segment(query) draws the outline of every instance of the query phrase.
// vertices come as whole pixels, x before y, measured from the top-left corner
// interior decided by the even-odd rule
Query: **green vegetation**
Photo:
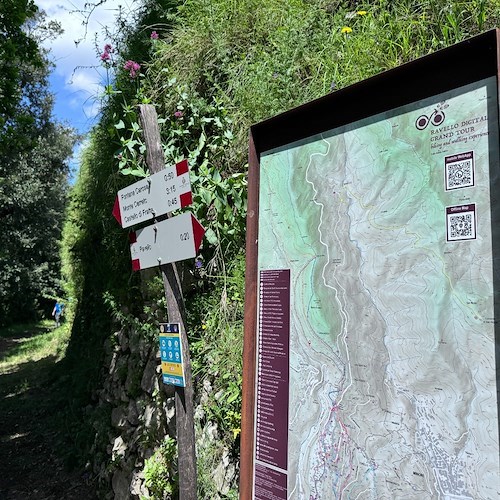
[[[20,497],[29,498],[35,489],[58,498],[64,498],[69,488],[80,498],[95,498],[92,487],[85,486],[78,478],[78,473],[71,473],[66,466],[66,436],[73,430],[66,427],[65,410],[68,404],[64,387],[65,379],[61,379],[59,367],[64,356],[70,333],[69,323],[63,323],[61,327],[55,329],[53,321],[44,320],[35,324],[20,324],[0,329],[0,398],[2,407],[0,441],[3,475],[0,484],[0,497],[5,493],[4,488],[12,487]]]
[[[119,325],[133,325],[142,336],[156,343],[154,324],[166,317],[161,281],[157,276],[142,284],[140,274],[131,272],[127,231],[121,229],[110,215],[117,190],[148,174],[136,104],[149,102],[155,105],[160,118],[162,141],[167,164],[189,158],[194,199],[191,210],[208,230],[198,261],[181,264],[196,390],[198,435],[209,424],[216,428],[217,439],[203,441],[198,448],[199,498],[221,497],[212,473],[224,457],[236,461],[239,453],[244,289],[247,143],[249,125],[500,24],[499,0],[456,1],[432,0],[381,0],[367,3],[336,0],[185,0],[146,0],[134,14],[118,20],[118,35],[108,34],[113,50],[103,60],[110,78],[103,92],[103,111],[82,156],[77,182],[70,192],[62,239],[62,267],[65,293],[73,299],[68,308],[68,324],[59,330],[45,332],[22,343],[0,362],[4,372],[48,356],[57,361],[58,389],[68,403],[60,406],[61,427],[71,429],[67,464],[85,462],[97,432],[106,443],[110,408],[94,413],[87,406],[100,383],[104,346]],[[43,94],[37,102],[39,114],[29,125],[28,143],[7,162],[0,162],[0,219],[20,247],[0,247],[0,322],[16,322],[28,312],[36,314],[35,296],[53,297],[57,292],[56,272],[60,262],[51,250],[57,249],[66,190],[63,180],[67,170],[63,160],[74,139],[56,126],[37,126],[50,108],[48,95]],[[175,443],[168,437],[162,442],[149,443],[156,450],[144,465],[145,482],[155,498],[176,496]],[[15,138],[25,132],[25,103],[22,99],[4,108],[12,121],[0,123]],[[42,212],[51,218],[38,225],[51,228],[46,235],[33,230],[33,214]],[[237,494],[237,476],[230,479],[224,495],[230,499]],[[32,267],[27,256],[36,246],[41,251]],[[46,73],[32,71],[33,82],[45,83]],[[45,205],[38,193],[45,189],[53,205]],[[7,158],[7,144],[0,139],[0,158]],[[0,79],[0,102],[10,91]],[[35,186],[28,196],[17,190],[23,185]],[[138,379],[131,390],[138,394],[141,388]],[[105,452],[99,451],[93,455],[105,462]],[[130,65],[124,69],[127,60],[140,64],[140,69]],[[18,380],[19,391],[25,390],[23,377]],[[34,155],[36,168],[27,158],[27,154]],[[17,233],[20,221],[29,221]],[[41,184],[46,175],[51,187]],[[24,200],[14,208],[11,200]],[[151,38],[153,29],[159,36]]]
[[[45,320],[34,326],[32,325],[17,325],[0,331],[0,336],[16,343],[12,346],[0,361],[0,374],[12,372],[18,365],[26,363],[39,361],[50,356],[54,359],[54,362],[60,361],[64,356],[69,338],[69,329],[67,324],[52,331],[53,322]],[[36,335],[32,337],[32,332],[41,332]],[[22,335],[29,335],[25,337]]]
[[[73,236],[75,244],[67,259],[80,273],[66,273],[79,298],[78,309],[90,300],[100,302],[104,292],[112,293],[115,312],[125,305],[132,315],[141,316],[140,301],[148,300],[129,269],[126,237],[106,219],[95,210],[109,211],[115,191],[129,181],[123,175],[145,176],[144,147],[134,104],[151,101],[159,113],[165,158],[169,164],[188,157],[194,194],[193,212],[207,229],[198,267],[186,270],[193,276],[186,288],[192,362],[202,414],[197,432],[208,423],[216,423],[219,439],[199,449],[199,496],[206,498],[217,495],[211,474],[225,452],[237,458],[239,442],[242,332],[246,198],[246,158],[248,127],[253,123],[471,36],[498,23],[500,13],[497,2],[379,1],[369,5],[338,1],[271,0],[267,1],[187,0],[176,8],[172,3],[165,7],[160,22],[137,26],[132,39],[141,40],[134,53],[134,60],[141,64],[141,72],[133,77],[123,68],[126,51],[115,65],[116,83],[107,88],[108,100],[103,117],[83,160],[81,176],[73,195],[81,191],[93,200],[90,225],[80,223],[83,237]],[[91,206],[80,201],[70,209],[70,220],[81,221]],[[92,289],[92,300],[75,279],[78,275]],[[145,467],[151,479],[159,466],[156,459]],[[94,230],[100,234],[90,248],[86,242]],[[147,39],[154,28],[160,39]],[[98,261],[100,269],[84,269]],[[228,495],[235,493],[235,480]],[[115,45],[130,48],[126,42]],[[99,330],[105,335],[105,323]]]
[[[0,340],[5,345],[0,360],[0,374],[10,373],[14,373],[18,365],[41,360],[50,356],[57,362],[64,357],[64,353],[69,337],[69,329],[67,324],[58,328],[53,330],[53,321],[43,320],[36,324],[18,324],[0,330]]]
[[[38,10],[33,0],[5,0],[0,6],[0,32],[1,36],[0,43],[0,130],[4,128],[8,120],[18,118],[18,106],[21,95],[19,84],[26,61],[38,68],[42,67],[46,64],[42,59],[38,45],[35,39],[23,29],[26,22],[34,19]]]
[[[178,477],[176,474],[176,464],[177,446],[175,441],[172,437],[167,436],[155,452],[151,458],[147,460],[144,469],[144,474],[146,481],[146,485],[152,495],[151,499],[162,499],[166,495],[171,496],[175,494],[177,490]]]
[[[34,320],[50,313],[54,298],[61,292],[59,284],[60,270],[59,245],[68,185],[67,177],[69,172],[67,161],[71,154],[76,138],[72,130],[52,120],[52,97],[48,91],[48,77],[50,66],[46,55],[39,45],[43,39],[56,35],[60,27],[54,25],[44,26],[44,17],[30,0],[8,0],[0,5],[0,221],[4,236],[0,241],[0,326],[22,321]]]

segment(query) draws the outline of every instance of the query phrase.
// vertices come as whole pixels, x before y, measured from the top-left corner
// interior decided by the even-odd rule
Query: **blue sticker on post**
[[[161,362],[163,377],[163,382],[166,384],[185,387],[185,382],[183,364],[183,358],[181,341],[180,336],[180,323],[160,323],[160,337],[159,335]]]

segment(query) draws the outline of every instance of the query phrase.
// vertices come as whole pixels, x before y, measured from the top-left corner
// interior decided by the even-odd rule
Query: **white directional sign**
[[[113,210],[113,215],[124,229],[125,228],[192,204],[191,187],[187,159],[179,163],[172,167],[168,167],[119,191],[116,198]]]
[[[204,234],[205,230],[194,216],[188,212],[130,233],[132,267],[134,271],[196,257]]]

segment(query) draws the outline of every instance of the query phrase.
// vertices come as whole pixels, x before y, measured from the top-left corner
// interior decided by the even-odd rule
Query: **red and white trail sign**
[[[168,167],[119,191],[115,200],[113,215],[121,226],[125,228],[160,216],[191,204],[192,196],[188,163],[186,159],[172,167]]]
[[[198,253],[205,230],[196,218],[191,213],[185,213],[130,233],[130,246],[132,262],[132,269],[135,271],[143,269],[196,257]]]

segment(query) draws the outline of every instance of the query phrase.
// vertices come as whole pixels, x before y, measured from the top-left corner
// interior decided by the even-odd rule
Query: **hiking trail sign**
[[[182,359],[183,385],[175,386],[175,407],[176,429],[178,448],[179,498],[183,500],[197,500],[197,475],[194,419],[193,386],[191,365],[186,327],[186,315],[181,283],[175,262],[176,258],[188,258],[199,249],[204,230],[195,218],[188,213],[159,222],[150,227],[132,234],[141,239],[141,233],[148,234],[152,231],[161,237],[168,248],[190,244],[187,250],[175,256],[171,255],[168,259],[162,254],[156,256],[156,264],[159,268],[163,279],[168,319],[170,325],[177,324],[180,343],[179,355]],[[162,174],[166,171],[156,111],[152,105],[142,103],[139,107],[139,118],[143,131],[146,148],[146,163],[153,174]],[[167,213],[173,210],[167,203]],[[136,262],[141,269],[141,257]],[[172,230],[170,236],[164,229]],[[159,242],[153,240],[153,246]],[[171,259],[171,263],[165,262]]]
[[[113,210],[113,215],[121,226],[125,228],[155,218],[183,207],[189,206],[192,202],[192,196],[188,163],[186,159],[173,166],[168,167],[156,173],[120,190],[117,195]]]
[[[196,218],[190,212],[182,214],[154,224],[130,233],[130,247],[132,262],[133,271],[193,258],[197,256],[205,230]]]

